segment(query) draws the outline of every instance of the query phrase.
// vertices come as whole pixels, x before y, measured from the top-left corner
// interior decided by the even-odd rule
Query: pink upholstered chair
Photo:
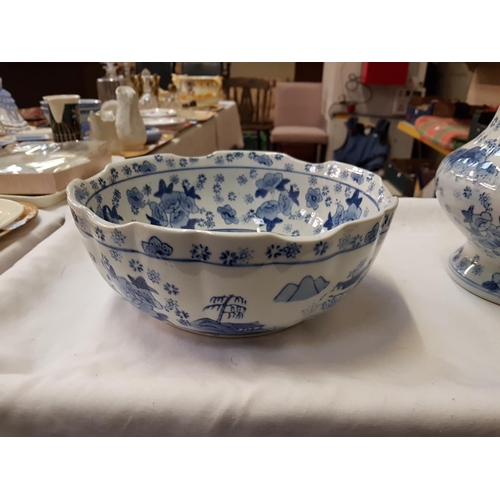
[[[271,142],[274,150],[280,150],[282,144],[316,144],[316,162],[324,161],[328,136],[325,129],[325,119],[321,112],[322,92],[322,84],[305,82],[284,82],[276,84],[275,93],[274,127],[271,133]]]

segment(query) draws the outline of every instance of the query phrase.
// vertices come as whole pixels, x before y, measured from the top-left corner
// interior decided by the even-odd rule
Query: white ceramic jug
[[[116,131],[116,117],[117,101],[106,101],[99,112],[95,113],[91,111],[88,119],[90,126],[90,137],[95,140],[106,141],[108,149],[111,154],[120,154],[122,147]]]
[[[140,114],[137,94],[133,88],[128,86],[121,86],[116,89],[117,103],[118,103],[116,115],[116,131],[123,150],[134,150],[141,149],[145,144],[147,140],[147,135],[144,123]]]

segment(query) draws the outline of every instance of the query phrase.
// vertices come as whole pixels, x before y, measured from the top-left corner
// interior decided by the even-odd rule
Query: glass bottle
[[[105,76],[97,79],[97,89],[98,99],[103,103],[109,100],[116,100],[116,89],[120,84],[123,77],[119,77],[117,74],[117,68],[115,64],[116,63],[108,62],[103,66],[106,72]]]
[[[141,77],[143,84],[143,93],[139,100],[139,109],[153,109],[158,107],[158,101],[156,97],[153,92],[152,85],[152,77],[150,72],[146,67],[141,73]]]

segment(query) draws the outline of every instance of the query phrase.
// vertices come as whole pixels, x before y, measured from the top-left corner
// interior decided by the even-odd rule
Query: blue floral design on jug
[[[464,146],[451,153],[442,162],[436,174],[436,192],[438,200],[450,218],[468,238],[467,244],[450,257],[448,270],[453,278],[462,286],[471,292],[500,304],[498,296],[485,284],[482,273],[493,276],[500,267],[500,141],[498,131],[499,116],[497,114],[489,126],[484,132]]]

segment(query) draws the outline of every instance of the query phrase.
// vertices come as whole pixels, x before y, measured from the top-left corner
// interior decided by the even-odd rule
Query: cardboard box
[[[475,112],[473,116],[468,138],[468,142],[480,135],[488,126],[496,114],[496,110],[488,110],[486,111],[480,110]]]
[[[420,196],[421,191],[433,181],[436,172],[441,162],[440,160],[414,159],[391,159],[385,170],[384,180],[390,183],[406,197]]]
[[[466,103],[455,100],[447,99],[441,99],[431,96],[422,97],[420,96],[413,97],[408,106],[405,118],[407,122],[414,124],[417,118],[421,116],[432,116],[448,118],[463,119],[471,119],[475,111],[480,107],[476,106],[472,106]]]
[[[111,162],[111,157],[104,142],[92,141],[76,141],[72,143],[61,143],[59,151],[51,155],[35,154],[37,153],[28,154],[14,150],[12,154],[0,157],[0,162],[3,168],[0,174],[0,193],[10,195],[43,195],[52,194],[64,190],[72,180],[77,178],[86,179],[100,172],[105,166]],[[48,168],[46,172],[38,171],[31,167],[29,172],[27,166],[46,163],[48,166],[51,159],[67,164],[67,168],[54,171]],[[9,170],[14,171],[22,167],[22,171],[15,173],[7,173],[9,162],[12,166]]]
[[[432,97],[428,97],[415,96],[411,100],[407,108],[405,119],[408,123],[414,124],[417,118],[421,116],[427,116],[433,114],[434,105]]]

